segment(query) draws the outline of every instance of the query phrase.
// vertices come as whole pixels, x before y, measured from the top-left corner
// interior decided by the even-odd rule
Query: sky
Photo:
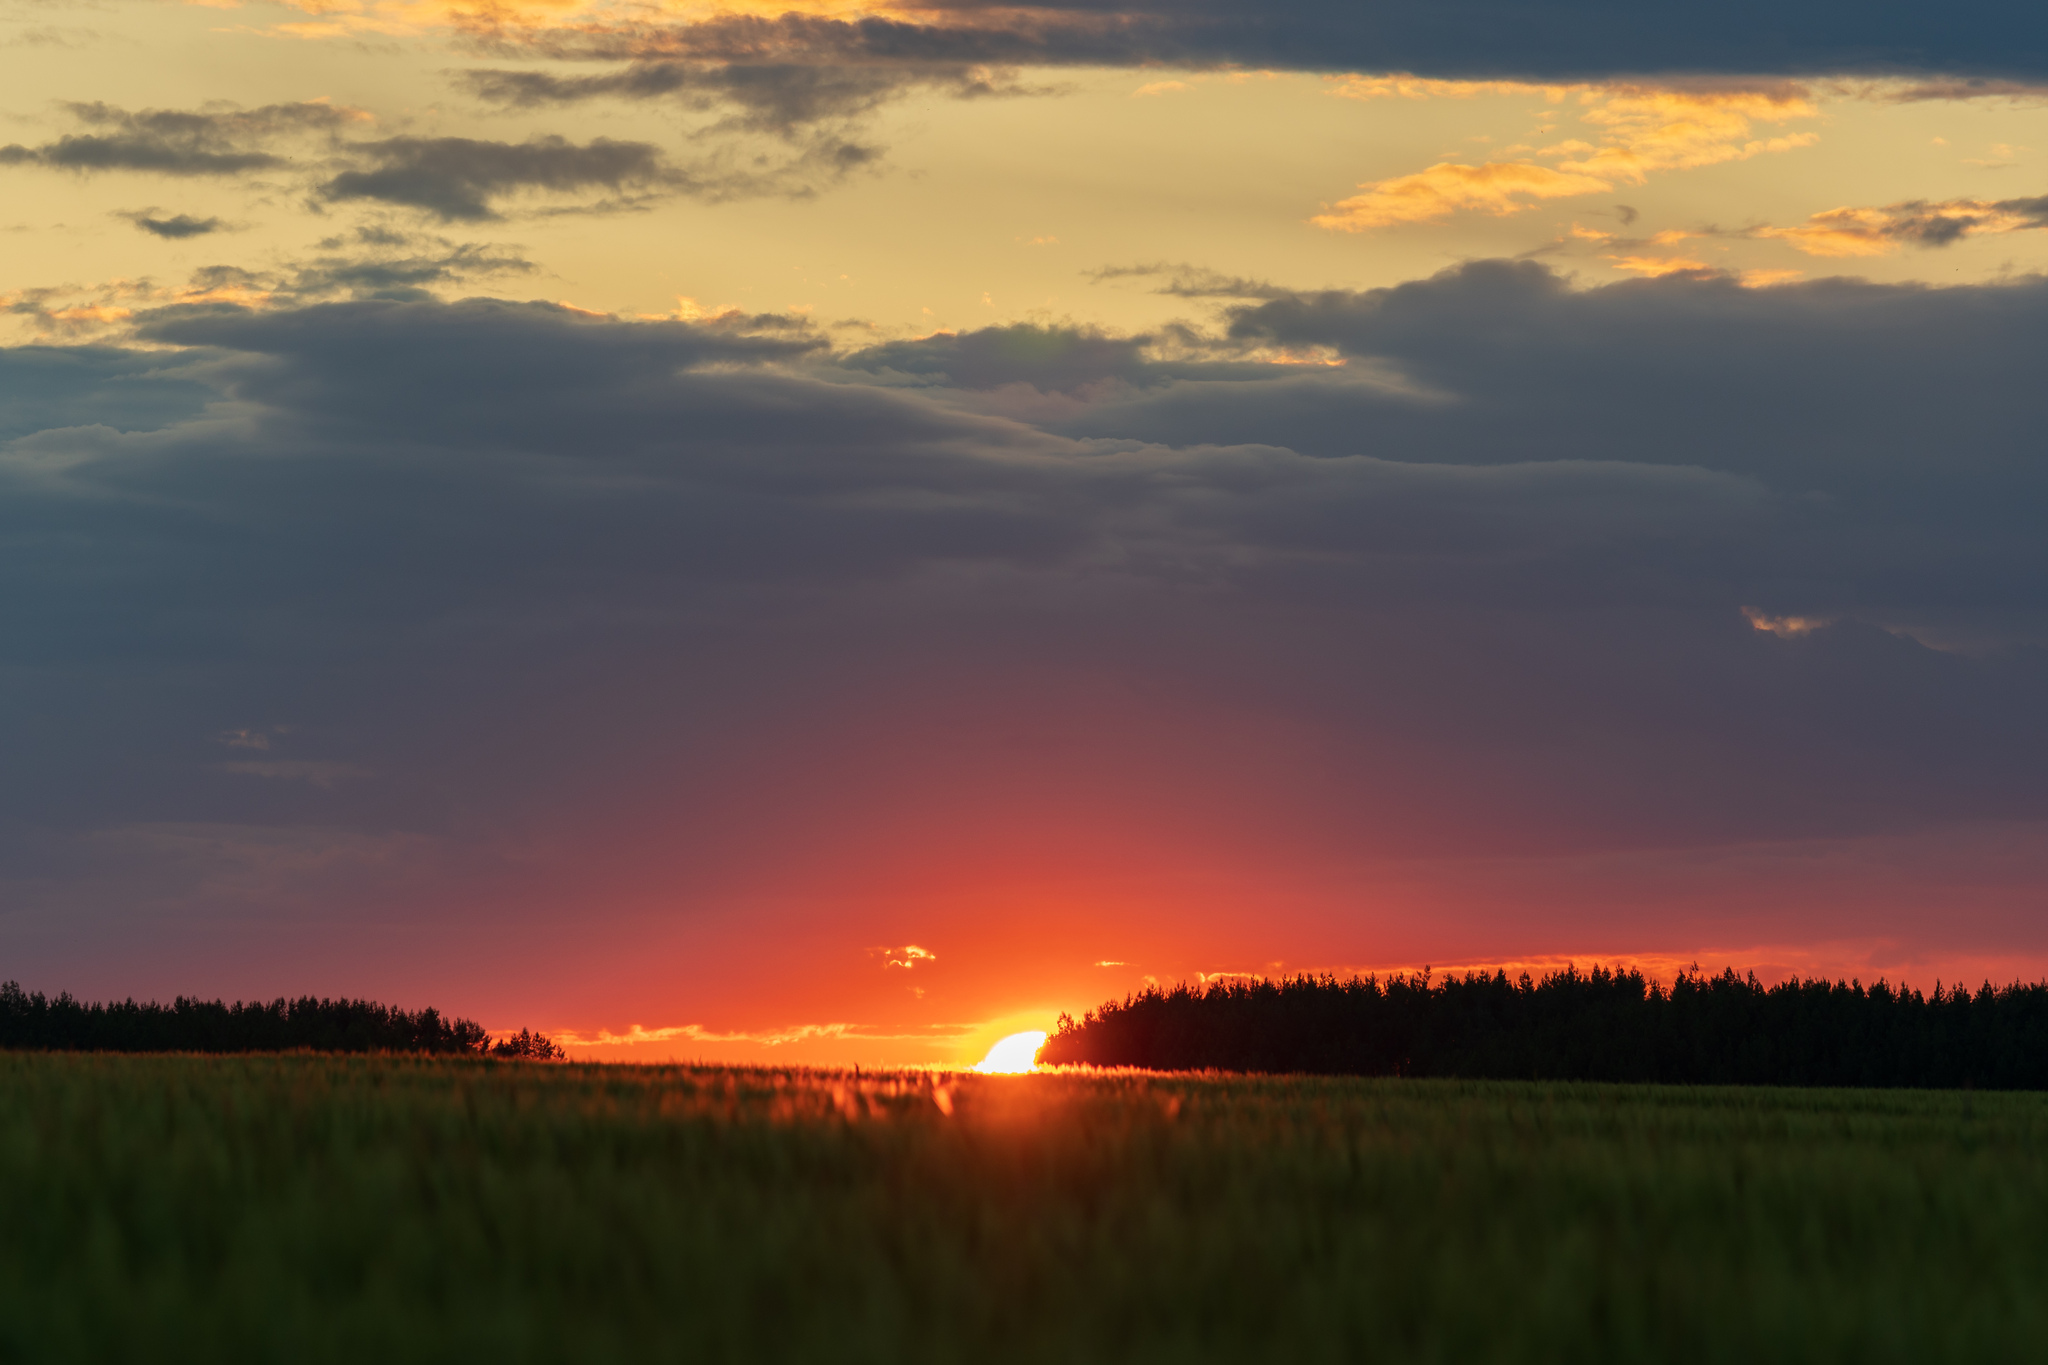
[[[586,1058],[943,1066],[1150,984],[1255,974],[1620,965],[1969,983],[2048,977],[2048,13],[2024,5],[1158,0],[709,5],[572,0],[0,0],[0,978],[86,997],[357,995],[553,1033]]]

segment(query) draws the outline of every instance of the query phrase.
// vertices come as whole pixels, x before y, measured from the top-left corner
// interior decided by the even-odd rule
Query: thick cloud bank
[[[544,304],[410,301],[165,311],[141,322],[136,348],[0,352],[10,425],[0,446],[0,550],[11,592],[0,625],[0,734],[10,761],[0,826],[8,933],[34,961],[64,962],[110,936],[150,952],[205,923],[381,925],[380,934],[471,933],[489,915],[591,928],[633,913],[717,917],[769,886],[821,909],[920,877],[1008,877],[1020,866],[1127,886],[1163,868],[1234,859],[1278,884],[1364,859],[1613,857],[1800,840],[1863,840],[2048,818],[2048,565],[2042,543],[2048,284],[1922,290],[1835,281],[1757,291],[1705,276],[1577,290],[1537,265],[1483,262],[1390,290],[1278,296],[1236,308],[1219,331],[1145,340],[1038,327],[923,339],[838,356],[799,321],[621,322]]]
[[[1787,4],[1748,0],[1706,8],[1673,0],[1621,4],[1611,0],[1525,0],[1510,4],[1463,0],[1364,5],[1337,0],[1290,0],[1277,4],[1227,0],[1106,0],[1099,4],[992,5],[980,0],[918,4],[927,13],[1041,16],[1045,25],[1064,21],[1082,30],[1091,18],[1110,30],[1146,33],[1154,58],[1168,60],[1201,52],[1246,64],[1300,69],[1405,70],[1449,76],[1524,76],[1578,78],[1647,73],[1940,70],[1958,73],[2039,75],[2048,68],[2048,24],[2037,10],[2003,0],[1977,0],[1953,6],[1847,4],[1816,0]]]
[[[1245,68],[1318,72],[1406,72],[1442,79],[1556,82],[1798,77],[1906,78],[1906,97],[1949,99],[2024,92],[2048,79],[2048,21],[2037,7],[1992,0],[1944,6],[1748,0],[1726,5],[1558,0],[1503,5],[1472,0],[1365,5],[1319,0],[1257,5],[1240,0],[1106,0],[1100,4],[1021,5],[939,0],[851,16],[730,14],[676,23],[482,24],[476,36],[489,51],[619,64],[605,74],[567,77],[528,70],[472,71],[464,81],[485,99],[526,106],[594,98],[665,99],[700,108],[725,103],[748,128],[785,132],[858,115],[905,89],[923,89],[965,97],[1016,91],[1018,69],[1069,67]]]

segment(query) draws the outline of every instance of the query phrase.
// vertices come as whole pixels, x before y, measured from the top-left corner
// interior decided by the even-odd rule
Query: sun
[[[1046,1030],[1020,1032],[1008,1035],[995,1042],[982,1061],[972,1069],[978,1073],[991,1074],[1017,1074],[1031,1072],[1035,1067],[1035,1055],[1047,1038]]]

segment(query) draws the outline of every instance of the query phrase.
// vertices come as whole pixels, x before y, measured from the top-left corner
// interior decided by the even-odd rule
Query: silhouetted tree
[[[548,1061],[564,1059],[567,1054],[563,1047],[547,1036],[523,1029],[519,1033],[507,1036],[493,1044],[489,1050],[492,1056],[511,1059]]]
[[[229,1004],[179,997],[171,1005],[149,1002],[82,1003],[65,992],[52,999],[10,981],[0,985],[0,1048],[139,1052],[184,1051],[213,1053],[300,1050],[353,1052],[380,1051],[481,1055],[492,1045],[488,1033],[472,1020],[447,1018],[431,1007],[414,1013],[364,1000],[297,999]]]
[[[1064,1015],[1039,1056],[1044,1063],[1261,1072],[1848,1086],[2048,1088],[2048,982],[1968,989],[1937,984],[1930,995],[1888,985],[1795,978],[1767,988],[1753,974],[1682,972],[1667,987],[1630,970],[1595,968],[1583,973],[1572,966],[1538,980],[1522,975],[1315,977],[1153,988],[1090,1012],[1079,1022]]]

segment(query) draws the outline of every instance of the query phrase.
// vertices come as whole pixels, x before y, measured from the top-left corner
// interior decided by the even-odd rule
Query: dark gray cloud
[[[492,201],[531,190],[566,194],[594,188],[620,193],[675,185],[678,178],[653,144],[597,138],[583,145],[550,135],[515,144],[465,138],[395,138],[353,145],[352,153],[368,162],[365,168],[342,172],[321,185],[319,195],[328,201],[370,200],[426,210],[445,221],[490,219],[498,216]]]
[[[967,390],[987,389],[1023,382],[1044,391],[1080,389],[1106,380],[1141,381],[1156,372],[1145,356],[1150,337],[1113,337],[1091,330],[1020,324],[959,334],[940,334],[917,340],[892,342],[858,352],[846,361],[852,368],[903,374]]]
[[[1102,267],[1084,273],[1092,282],[1103,283],[1129,279],[1150,281],[1164,279],[1151,291],[1162,295],[1192,298],[1258,299],[1288,297],[1294,292],[1265,281],[1248,277],[1227,275],[1200,265],[1160,263]]]
[[[536,268],[531,261],[506,248],[429,238],[377,244],[371,251],[336,251],[311,258],[281,273],[274,286],[280,292],[308,301],[337,294],[360,298],[418,299],[429,296],[436,288],[533,273]]]
[[[787,317],[626,323],[543,304],[382,300],[287,308],[180,307],[141,319],[147,348],[0,351],[0,574],[36,589],[0,600],[0,734],[14,779],[0,793],[0,869],[15,907],[156,903],[311,904],[342,895],[439,914],[414,859],[460,863],[470,891],[584,905],[604,878],[642,876],[667,906],[722,860],[781,860],[822,830],[885,843],[999,789],[1006,820],[1072,809],[1108,821],[1123,800],[1194,849],[1228,836],[1201,802],[1280,801],[1299,856],[1556,853],[1859,834],[2048,815],[2048,566],[2043,395],[2031,372],[2048,338],[2048,283],[1929,290],[1838,281],[1758,291],[1703,277],[1578,290],[1539,266],[1487,261],[1389,290],[1300,293],[1239,305],[1215,335],[1144,340],[1061,328],[996,329],[828,355],[819,333]],[[1342,356],[1337,368],[1267,363],[1276,351]],[[429,242],[377,242],[378,250],[432,258]],[[260,761],[220,737],[262,732]]]
[[[121,279],[97,286],[45,287],[14,291],[0,308],[14,315],[34,318],[43,337],[101,337],[120,332],[133,311],[179,300],[261,297],[278,306],[345,299],[411,301],[435,298],[464,285],[535,273],[536,266],[514,249],[503,245],[463,242],[371,224],[324,240],[316,254],[264,269],[217,263],[190,270],[181,287],[169,287],[151,278]]]
[[[638,61],[599,75],[565,76],[537,70],[483,70],[460,73],[458,80],[481,99],[522,109],[598,98],[661,99],[695,111],[724,111],[728,116],[717,127],[797,137],[818,124],[852,121],[913,90],[928,90],[958,99],[1027,93],[1002,73],[970,64],[891,66],[653,59]]]
[[[535,273],[534,264],[513,250],[494,245],[452,242],[443,238],[368,229],[323,242],[324,252],[276,269],[258,270],[226,265],[204,266],[189,275],[187,293],[214,293],[225,289],[265,295],[281,303],[312,303],[336,298],[416,301],[431,298],[450,286]]]
[[[1752,0],[1704,11],[1676,0],[1620,7],[1597,0],[1555,0],[1505,7],[1476,0],[1361,7],[1329,0],[1252,5],[1240,0],[1106,0],[1102,4],[998,5],[968,1],[907,6],[893,14],[855,18],[731,15],[685,24],[583,25],[571,31],[478,27],[471,37],[483,49],[560,60],[617,64],[602,75],[566,76],[528,70],[474,72],[462,78],[487,99],[527,105],[601,96],[678,99],[701,108],[723,103],[743,124],[786,131],[822,120],[851,118],[914,89],[967,97],[1020,91],[1012,72],[1025,68],[1099,66],[1413,72],[1431,77],[1548,81],[1793,76],[1931,77],[1886,91],[1889,98],[1920,99],[2006,97],[2038,91],[2048,80],[2048,20],[2003,0],[1973,0],[1961,7],[1868,9],[1824,2],[1788,6]]]
[[[1506,7],[1475,0],[1359,7],[1336,0],[1299,0],[1253,5],[1241,0],[1103,0],[1099,3],[997,5],[984,0],[940,0],[919,5],[921,13],[980,20],[1002,14],[1015,31],[1051,46],[1063,41],[1085,49],[1121,40],[1143,45],[1157,61],[1202,57],[1252,66],[1313,70],[1404,70],[1448,77],[1602,78],[1617,75],[1879,73],[1922,71],[2023,81],[2048,76],[2048,19],[2008,0],[1970,0],[1954,7],[1894,6],[1878,10],[1824,0],[1792,5],[1745,0],[1703,11],[1680,0],[1618,5],[1602,0],[1543,0]]]
[[[2048,195],[1995,201],[1908,201],[1887,206],[1855,224],[1860,235],[1927,248],[1945,247],[1968,236],[1989,232],[2048,228]],[[1818,221],[1827,222],[1834,215],[1822,215]]]
[[[155,430],[196,416],[218,393],[194,373],[187,358],[169,359],[162,355],[116,347],[18,347],[0,351],[0,441],[80,425],[101,425],[117,431]]]
[[[37,165],[83,172],[126,170],[187,177],[231,175],[286,166],[287,160],[270,149],[277,141],[318,133],[334,134],[360,117],[354,111],[320,102],[276,104],[247,110],[224,106],[193,110],[127,110],[100,102],[66,104],[67,112],[94,131],[67,135],[36,147],[14,144],[0,148],[0,165]]]
[[[138,228],[151,235],[170,240],[181,240],[221,231],[225,225],[219,217],[200,218],[185,214],[163,217],[156,216],[155,210],[144,210],[119,214]]]

